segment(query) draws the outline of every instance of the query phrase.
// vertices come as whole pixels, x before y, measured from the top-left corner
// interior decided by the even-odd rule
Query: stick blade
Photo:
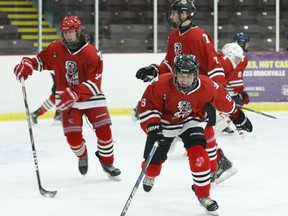
[[[57,193],[57,191],[48,191],[42,188],[40,188],[40,194],[45,197],[48,198],[53,198]]]

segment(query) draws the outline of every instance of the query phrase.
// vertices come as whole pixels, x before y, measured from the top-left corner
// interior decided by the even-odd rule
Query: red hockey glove
[[[23,77],[26,80],[30,74],[31,76],[32,74],[34,69],[33,67],[33,63],[31,59],[27,57],[23,57],[25,58],[22,58],[21,62],[14,67],[14,73],[16,76],[17,80],[19,80]]]
[[[153,64],[151,65],[150,66],[141,68],[137,71],[136,76],[137,79],[141,79],[144,82],[149,82],[154,79],[154,78],[158,76],[159,73],[158,66]]]
[[[65,91],[59,95],[60,99],[59,105],[58,103],[57,106],[61,111],[66,110],[72,107],[79,99],[78,95],[69,87],[67,87]]]
[[[248,104],[250,101],[248,93],[246,91],[242,90],[243,91],[239,92],[239,96],[242,101],[243,104]]]
[[[153,144],[157,141],[158,141],[159,146],[164,146],[165,144],[165,140],[162,129],[162,125],[158,123],[154,123],[150,124],[147,128],[147,131],[148,135],[151,140]]]
[[[235,113],[230,116],[231,119],[238,130],[244,130],[248,132],[252,132],[253,128],[252,124],[249,119],[245,116],[244,112],[240,109],[238,109]]]

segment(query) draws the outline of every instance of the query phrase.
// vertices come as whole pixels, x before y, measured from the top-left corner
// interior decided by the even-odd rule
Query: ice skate
[[[199,201],[201,206],[203,207],[207,214],[217,216],[219,215],[217,211],[216,211],[219,207],[217,202],[209,197],[207,198],[198,198]]]
[[[134,123],[135,122],[139,120],[139,112],[137,108],[134,108],[130,115]]]
[[[219,149],[221,157],[221,158],[218,162],[218,168],[216,174],[216,184],[219,184],[224,181],[236,174],[238,171],[237,169],[233,167],[233,163],[226,158],[222,150],[223,149]]]
[[[201,206],[203,207],[207,214],[212,215],[218,216],[219,215],[217,211],[216,211],[219,207],[217,202],[209,197],[207,198],[198,198],[197,196],[197,198],[199,201]],[[191,185],[191,189],[195,192],[195,185],[193,185],[195,184]]]
[[[150,191],[152,188],[153,187],[155,178],[150,177],[146,176],[145,176],[143,180],[143,187],[144,191],[149,192],[150,192]]]
[[[55,113],[54,118],[54,122],[56,125],[59,121],[61,124],[61,115],[60,110],[56,110]]]
[[[31,119],[33,123],[33,124],[37,124],[39,122],[37,120],[39,116],[40,110],[40,108],[35,111],[36,112],[31,113]]]
[[[101,163],[100,159],[100,155],[98,151],[96,151],[95,154],[98,158],[102,167],[103,171],[107,174],[108,178],[112,179],[113,180],[119,181],[121,180],[120,176],[121,172],[120,169],[117,168],[112,165],[114,164],[107,165],[103,165],[105,164]]]
[[[88,156],[86,155],[85,157],[79,158],[79,165],[78,163],[79,172],[83,175],[85,175],[87,173],[88,169]]]
[[[234,132],[233,128],[232,130],[228,125],[223,131],[222,129],[222,133],[225,132],[229,134],[235,133]]]

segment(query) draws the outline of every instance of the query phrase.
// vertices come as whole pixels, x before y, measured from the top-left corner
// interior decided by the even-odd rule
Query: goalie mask
[[[232,64],[234,69],[240,62],[241,62],[244,56],[243,55],[243,51],[241,47],[236,43],[226,43],[222,49],[222,53],[226,56],[228,57]]]
[[[80,44],[81,27],[81,23],[80,19],[76,16],[66,16],[62,21],[60,25],[60,30],[62,31],[63,41],[64,45],[69,49],[74,50],[78,48],[79,48]],[[76,40],[74,41],[67,41],[64,36],[64,32],[68,31],[72,31],[75,30],[76,34]]]
[[[198,84],[198,75],[199,63],[195,56],[194,55],[190,55],[180,54],[175,57],[174,63],[175,67],[174,68],[174,84],[176,88],[180,91],[185,93],[186,94],[190,93],[191,91],[195,89]]]
[[[192,0],[176,0],[171,4],[170,9],[170,11],[167,16],[169,25],[174,28],[175,28],[181,25],[181,23],[187,20],[192,18],[195,14],[196,12],[196,8]],[[171,14],[176,11],[178,11],[177,12],[179,16],[179,20],[177,21],[172,21],[170,17],[170,13]],[[181,18],[181,17],[184,11],[185,12],[187,13],[187,17],[185,19]]]

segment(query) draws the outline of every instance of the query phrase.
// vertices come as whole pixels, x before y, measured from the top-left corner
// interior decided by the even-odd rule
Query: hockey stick
[[[152,158],[155,153],[156,150],[158,146],[158,142],[155,142],[152,148],[152,149],[149,154],[148,158],[147,158],[143,168],[142,169],[140,174],[130,194],[122,211],[120,216],[125,216],[128,209],[137,190],[141,182],[146,170],[147,170],[148,166],[150,163]]]
[[[251,109],[240,105],[236,105],[241,108],[255,113],[266,116],[267,117],[274,118],[272,119],[277,119],[275,116],[269,115],[262,112]]]
[[[44,189],[43,188],[41,184],[39,169],[38,163],[35,146],[34,142],[34,138],[31,123],[31,118],[28,105],[27,96],[26,91],[24,78],[21,78],[22,91],[23,95],[24,102],[26,114],[26,120],[27,120],[30,137],[31,144],[32,146],[32,150],[34,162],[36,173],[38,184],[40,194],[44,196],[45,197],[52,198],[56,195],[57,191],[48,191]]]

